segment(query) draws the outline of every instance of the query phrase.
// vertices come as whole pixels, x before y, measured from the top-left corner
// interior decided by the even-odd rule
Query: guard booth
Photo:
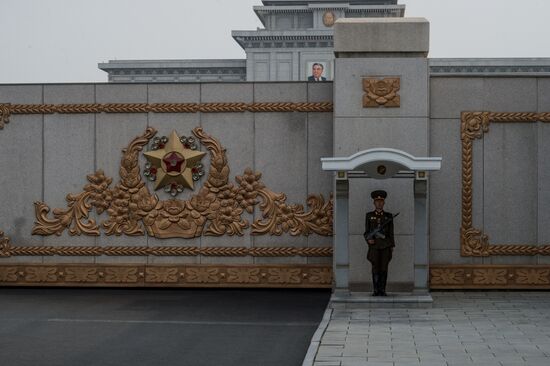
[[[350,180],[360,178],[381,179],[413,179],[414,211],[414,254],[412,258],[414,269],[413,273],[414,293],[419,295],[428,293],[429,256],[428,223],[428,181],[430,172],[440,170],[442,157],[415,157],[403,151],[389,148],[375,148],[358,152],[348,157],[333,157],[321,158],[323,171],[335,172],[334,221],[334,231],[333,244],[334,248],[333,269],[335,284],[335,293],[345,295],[350,293],[349,205],[350,200],[359,197],[350,197]],[[364,271],[370,271],[367,264]]]

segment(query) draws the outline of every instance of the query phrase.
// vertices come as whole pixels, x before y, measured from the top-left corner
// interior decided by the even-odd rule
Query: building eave
[[[201,68],[239,68],[246,67],[246,59],[193,59],[189,60],[110,60],[106,63],[98,63],[98,67],[104,71],[118,69],[155,69],[159,68],[172,69]]]
[[[269,41],[273,42],[298,41],[328,41],[332,42],[333,38],[333,30],[305,30],[283,31],[277,31],[259,30],[257,31],[232,31],[232,36],[239,45],[244,49],[246,49],[244,42],[254,42]]]
[[[480,76],[497,77],[508,76],[515,77],[538,76],[550,76],[550,58],[433,58],[429,60],[430,76],[434,77],[457,76],[462,76],[466,77],[473,76]]]

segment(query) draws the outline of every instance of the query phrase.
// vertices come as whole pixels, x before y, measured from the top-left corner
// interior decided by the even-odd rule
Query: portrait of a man
[[[325,76],[323,76],[324,72],[324,67],[323,63],[317,62],[316,62],[312,64],[311,70],[311,74],[312,75],[308,76],[308,81],[314,81],[312,82],[321,81],[325,81],[327,80]]]

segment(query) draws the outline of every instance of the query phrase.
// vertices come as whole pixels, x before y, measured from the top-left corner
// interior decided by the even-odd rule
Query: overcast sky
[[[259,0],[0,0],[0,32],[2,43],[0,57],[0,83],[90,82],[107,80],[107,74],[97,68],[97,63],[115,59],[158,59],[245,58],[244,52],[231,37],[231,30],[252,30],[262,26],[251,7],[262,4]],[[406,16],[423,16],[431,22],[430,57],[550,57],[550,0],[398,0],[402,4],[406,4]]]

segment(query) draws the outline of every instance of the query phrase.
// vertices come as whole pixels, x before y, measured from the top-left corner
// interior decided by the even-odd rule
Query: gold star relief
[[[146,152],[144,154],[146,158],[157,171],[157,179],[154,189],[157,190],[173,183],[192,189],[194,189],[194,182],[192,176],[192,169],[202,158],[206,153],[185,148],[176,132],[174,130],[170,135],[168,141],[164,147],[157,150]]]

